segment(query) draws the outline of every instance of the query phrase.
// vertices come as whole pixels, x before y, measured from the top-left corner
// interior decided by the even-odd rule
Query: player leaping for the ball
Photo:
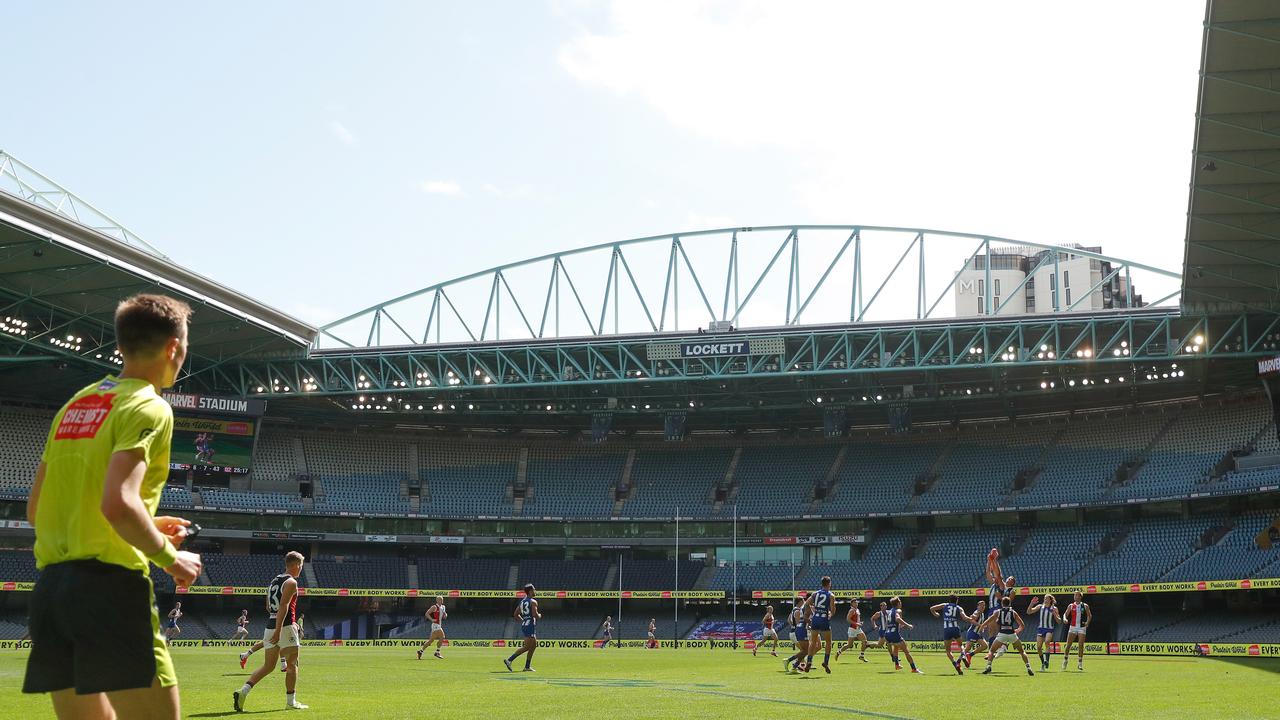
[[[1023,619],[1012,607],[1011,598],[1003,597],[1000,608],[987,619],[986,624],[995,628],[997,633],[986,658],[987,664],[983,674],[991,674],[993,660],[1002,647],[1010,645],[1019,653],[1024,662],[1029,676],[1034,676],[1029,659],[1019,637],[1025,626]]]
[[[1078,645],[1078,670],[1083,671],[1083,659],[1085,639],[1087,628],[1092,620],[1092,614],[1089,605],[1083,601],[1083,593],[1076,591],[1073,597],[1074,601],[1067,607],[1067,611],[1063,615],[1063,622],[1068,625],[1067,643],[1064,650],[1063,663],[1063,670],[1066,670],[1073,641]]]
[[[766,608],[765,614],[762,620],[763,629],[761,641],[752,649],[753,656],[756,656],[758,648],[767,641],[772,640],[772,644],[771,656],[777,657],[777,652],[778,638],[776,630],[774,627],[775,621],[773,606],[769,604]]]
[[[961,657],[954,656],[952,650],[953,643],[959,646],[961,637],[961,620],[971,624],[975,620],[965,613],[958,603],[958,596],[954,593],[949,596],[949,602],[933,605],[929,610],[933,616],[942,618],[945,652],[949,660],[958,674],[963,675],[963,671],[961,667]]]
[[[866,634],[862,628],[859,605],[855,600],[848,611],[847,618],[849,627],[846,644],[837,650],[836,657],[837,662],[843,652],[853,647],[855,640],[860,640],[861,644],[858,659],[866,663],[865,652],[869,644]]]
[[[421,660],[426,649],[431,646],[433,642],[437,644],[433,656],[438,659],[442,659],[441,649],[446,637],[443,624],[448,615],[442,596],[436,596],[434,604],[425,612],[425,617],[430,624],[430,637],[417,651],[417,658]]]
[[[1042,671],[1048,671],[1050,662],[1050,643],[1055,626],[1063,620],[1056,606],[1056,602],[1053,594],[1046,594],[1042,602],[1037,598],[1033,598],[1028,608],[1028,613],[1036,613],[1038,620],[1036,638],[1036,646],[1037,654],[1041,662]]]
[[[993,548],[988,552],[985,575],[987,581],[990,585],[989,594],[993,610],[999,606],[1001,598],[1013,590],[1014,576],[1004,577],[999,560],[1000,554],[998,548]]]
[[[523,643],[521,648],[503,661],[509,672],[513,670],[512,663],[520,654],[526,654],[524,672],[534,672],[530,662],[539,644],[537,639],[536,625],[541,616],[537,602],[534,598],[535,590],[533,583],[524,586],[524,597],[520,600],[514,613],[514,618],[520,621],[523,638]]]

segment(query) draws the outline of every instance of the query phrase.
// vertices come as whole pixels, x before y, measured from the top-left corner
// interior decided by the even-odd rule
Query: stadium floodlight
[[[820,396],[816,398],[815,402],[820,404],[821,403],[823,402],[823,398]]]
[[[881,401],[883,396],[879,394],[878,393],[875,397],[876,401]]]
[[[1073,378],[1068,381],[1068,385],[1072,387],[1076,386],[1076,382]]]
[[[492,382],[492,378],[490,376],[486,375],[483,377],[483,381],[485,384],[489,384]]]
[[[474,410],[475,408],[474,404],[470,404],[470,402],[467,406],[467,409],[470,410]]]
[[[1047,352],[1048,350],[1048,345],[1046,344],[1042,344],[1039,349],[1043,352]]]
[[[1193,343],[1196,345],[1204,345],[1204,339],[1202,335],[1196,335],[1193,339]]]

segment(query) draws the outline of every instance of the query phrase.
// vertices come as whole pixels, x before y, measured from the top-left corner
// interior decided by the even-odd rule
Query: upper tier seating
[[[320,557],[311,563],[318,584],[322,587],[351,588],[375,588],[398,589],[408,587],[407,567],[408,561],[400,558],[375,557],[361,558],[350,557],[340,558],[330,558]]]
[[[524,503],[523,515],[539,517],[609,517],[613,511],[614,499],[608,491],[620,480],[627,453],[605,446],[540,446],[530,450],[528,466],[528,478],[534,493]]]
[[[465,440],[448,441],[442,440],[419,440],[417,447],[420,477],[425,488],[420,513],[443,517],[508,516],[514,515],[514,506],[506,495],[508,488],[516,481],[519,450],[517,444],[498,440],[489,441]]]

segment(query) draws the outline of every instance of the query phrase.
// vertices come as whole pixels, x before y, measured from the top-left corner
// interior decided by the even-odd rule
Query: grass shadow
[[[1260,669],[1268,672],[1280,674],[1280,658],[1235,657],[1210,656],[1202,659],[1230,665],[1235,665],[1252,669]]]

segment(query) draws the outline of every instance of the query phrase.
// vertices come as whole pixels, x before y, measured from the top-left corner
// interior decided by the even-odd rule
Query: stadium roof
[[[300,356],[316,335],[315,328],[177,265],[106,216],[4,153],[0,154],[0,234],[0,335],[5,341],[0,359],[7,365],[25,365],[22,383],[32,384],[33,364],[47,372],[64,372],[73,366],[89,376],[111,369],[114,346],[112,316],[119,299],[135,292],[156,291],[183,297],[196,309],[190,333],[191,357],[188,374],[221,372],[225,362],[243,357]]]
[[[1193,311],[1219,312],[1280,309],[1280,4],[1272,0],[1235,0],[1221,3],[1211,0],[1207,4],[1184,266],[1183,307]]]

